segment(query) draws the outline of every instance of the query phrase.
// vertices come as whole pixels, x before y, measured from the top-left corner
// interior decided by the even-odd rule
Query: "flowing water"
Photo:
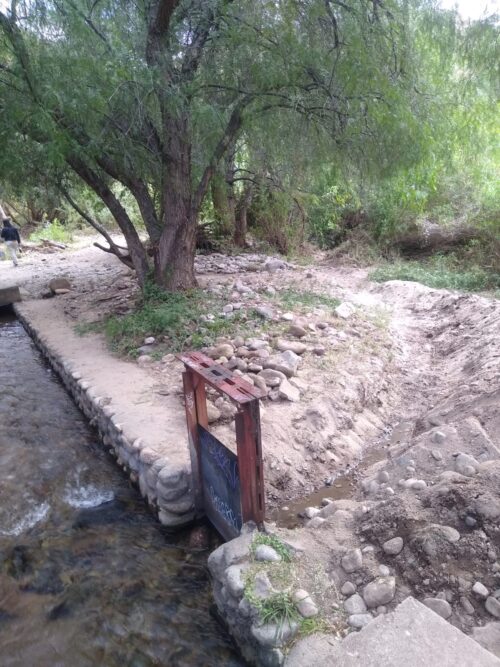
[[[0,317],[0,666],[7,667],[146,667],[153,665],[239,667],[243,665],[227,637],[209,613],[210,589],[206,568],[206,555],[183,550],[179,541],[166,533],[148,511],[141,498],[99,444],[96,437],[59,382],[45,364],[22,327],[13,317]]]

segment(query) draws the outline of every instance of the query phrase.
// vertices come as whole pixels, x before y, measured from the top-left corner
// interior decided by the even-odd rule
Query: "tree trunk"
[[[211,185],[212,202],[216,219],[221,235],[225,237],[229,237],[233,231],[235,223],[235,217],[234,198],[230,196],[230,188],[222,176],[218,173],[213,179]]]
[[[251,184],[245,188],[237,207],[235,219],[234,234],[234,242],[237,247],[245,248],[247,245],[246,237],[247,229],[247,214],[252,200],[253,192],[253,188]]]
[[[168,290],[175,291],[190,289],[197,285],[194,269],[194,261],[196,245],[196,225],[198,212],[192,204],[191,163],[191,151],[187,121],[176,118],[166,118],[166,135],[169,139],[166,151],[167,155],[167,165],[165,177],[165,188],[163,194],[163,230],[155,251],[155,282]]]

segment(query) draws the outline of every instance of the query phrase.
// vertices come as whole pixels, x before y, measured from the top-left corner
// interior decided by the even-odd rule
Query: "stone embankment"
[[[169,434],[169,423],[184,420],[176,405],[174,414],[168,414],[167,406],[156,406],[157,419],[148,423],[140,423],[141,381],[141,370],[127,364],[120,374],[121,361],[112,359],[114,373],[108,374],[111,381],[104,382],[99,373],[99,347],[97,343],[85,354],[85,347],[90,342],[81,340],[62,322],[51,322],[42,302],[35,304],[18,304],[15,308],[18,317],[52,368],[57,374],[79,407],[98,432],[103,444],[116,459],[118,464],[129,474],[131,480],[138,485],[141,493],[166,527],[174,529],[191,522],[194,517],[193,501],[190,480],[191,476],[186,441],[179,442],[179,438]],[[185,425],[175,423],[175,427],[185,429]],[[144,388],[150,389],[146,380]],[[89,356],[93,363],[89,368]]]

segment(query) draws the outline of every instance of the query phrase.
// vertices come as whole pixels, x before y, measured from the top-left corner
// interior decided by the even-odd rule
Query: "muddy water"
[[[209,585],[205,567],[206,555],[188,552],[156,523],[139,496],[101,448],[96,437],[55,377],[47,368],[19,323],[2,315],[0,319],[0,666],[5,667],[146,667],[150,665],[236,667],[244,664],[236,655],[229,640],[209,614]]]
[[[415,422],[412,420],[399,422],[386,428],[385,433],[382,437],[376,439],[368,449],[363,458],[345,472],[332,479],[330,484],[296,501],[291,502],[282,508],[278,508],[269,514],[269,519],[277,523],[280,527],[293,528],[303,525],[304,521],[304,510],[308,507],[321,507],[323,499],[336,500],[354,498],[359,485],[359,481],[373,465],[387,458],[388,454],[393,455],[395,451],[402,453],[406,448],[408,439],[415,427]]]

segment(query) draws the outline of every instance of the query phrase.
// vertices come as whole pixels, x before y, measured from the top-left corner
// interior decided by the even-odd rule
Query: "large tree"
[[[250,131],[256,120],[279,110],[281,119],[296,113],[321,126],[337,147],[362,146],[376,139],[376,124],[399,117],[412,85],[412,61],[405,44],[407,14],[397,0],[111,0],[12,0],[9,12],[0,12],[0,136],[3,144],[0,175],[22,170],[19,156],[34,153],[41,169],[44,162],[63,192],[68,193],[68,172],[79,177],[106,205],[126,238],[128,257],[116,246],[110,250],[133,264],[142,285],[152,267],[156,282],[170,289],[189,288],[195,284],[194,265],[196,227],[200,209],[221,161],[227,160],[245,126]],[[118,184],[133,196],[139,216],[117,196]],[[147,232],[148,242],[141,241],[141,227]]]

